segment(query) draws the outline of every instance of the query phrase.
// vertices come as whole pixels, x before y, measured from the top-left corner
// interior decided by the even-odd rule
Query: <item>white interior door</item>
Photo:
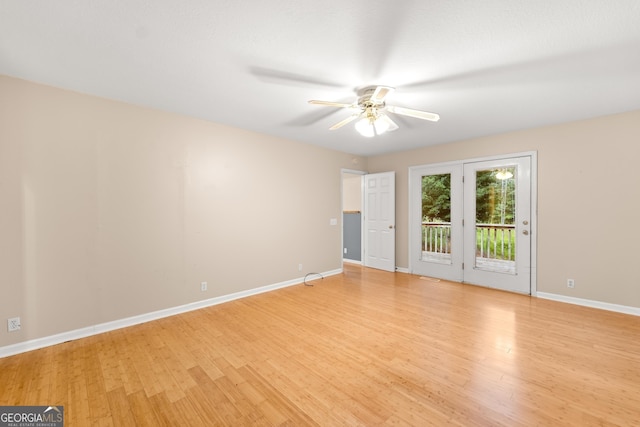
[[[369,174],[364,176],[364,210],[363,214],[364,230],[364,266],[390,271],[395,271],[395,172],[386,172],[384,173]]]
[[[422,166],[410,168],[410,273],[530,294],[532,291],[533,252],[532,248],[535,229],[534,207],[532,193],[532,156],[523,156]]]

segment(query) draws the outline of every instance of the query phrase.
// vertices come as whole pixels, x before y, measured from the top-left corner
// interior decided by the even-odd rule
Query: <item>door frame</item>
[[[344,245],[344,223],[343,219],[344,207],[344,178],[345,174],[356,175],[360,175],[361,177],[360,181],[361,217],[360,225],[361,231],[361,242],[360,246],[361,250],[360,259],[360,265],[364,265],[364,239],[363,235],[364,231],[364,221],[362,220],[364,208],[364,198],[363,177],[369,173],[366,171],[341,168],[340,195],[340,213],[341,235],[340,256],[342,269],[344,266],[344,255],[343,251]]]
[[[531,207],[530,230],[531,254],[531,296],[537,296],[537,237],[538,233],[537,224],[537,196],[538,192],[537,183],[537,151],[527,151],[474,158],[467,158],[448,162],[430,163],[419,165],[409,167],[408,176],[408,191],[410,196],[414,191],[412,177],[412,170],[428,167],[442,167],[461,166],[467,163],[501,160],[517,157],[531,157]],[[417,201],[412,197],[409,197],[408,216],[408,236],[409,272],[413,274],[415,267],[411,232],[415,227],[415,220],[412,214],[416,208]]]

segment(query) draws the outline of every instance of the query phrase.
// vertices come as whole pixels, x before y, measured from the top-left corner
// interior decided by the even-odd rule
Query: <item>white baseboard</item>
[[[53,335],[6,346],[0,348],[0,358],[9,356],[58,344],[68,341],[82,338],[151,321],[219,304],[287,287],[304,283],[304,277],[239,292],[199,301],[179,306],[121,319]],[[342,273],[342,268],[322,273],[323,278]]]
[[[409,269],[407,268],[397,267],[395,268],[396,272],[406,273],[409,274]]]
[[[638,316],[640,316],[640,308],[608,303],[597,301],[565,296],[551,293],[537,292],[536,296],[540,298],[578,305],[594,308]]]

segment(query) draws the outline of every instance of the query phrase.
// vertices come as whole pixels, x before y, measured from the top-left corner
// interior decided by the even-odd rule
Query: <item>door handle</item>
[[[528,235],[529,233],[529,231],[527,230],[523,230],[523,235]]]
[[[393,225],[388,225],[390,226],[387,228],[392,229],[395,227]]]

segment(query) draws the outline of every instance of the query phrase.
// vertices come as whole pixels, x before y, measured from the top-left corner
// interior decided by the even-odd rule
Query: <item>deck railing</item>
[[[422,233],[423,251],[427,252],[444,253],[451,253],[451,222],[422,222]]]
[[[476,256],[483,258],[515,261],[515,225],[499,224],[476,224]],[[451,222],[422,222],[422,233],[423,251],[432,253],[447,254],[451,253]]]
[[[499,224],[476,224],[476,255],[483,258],[515,261],[515,225]]]

